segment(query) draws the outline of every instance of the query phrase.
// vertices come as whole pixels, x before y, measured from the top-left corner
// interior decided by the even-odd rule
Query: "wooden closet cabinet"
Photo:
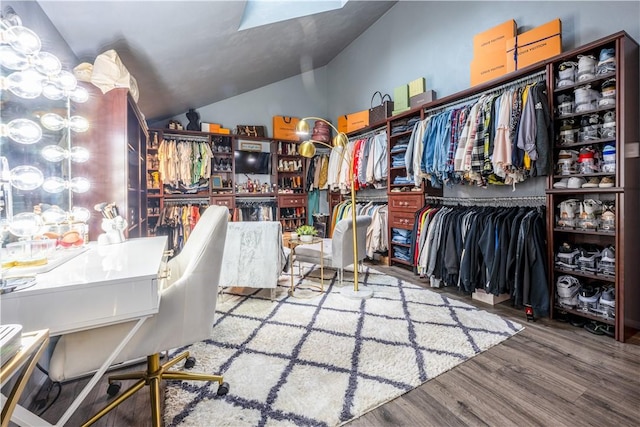
[[[102,231],[100,214],[93,209],[95,205],[102,202],[115,203],[121,216],[126,219],[128,226],[125,233],[128,238],[147,236],[147,181],[146,174],[148,131],[145,121],[136,103],[125,88],[112,89],[105,94],[91,85],[87,85],[90,95],[89,101],[82,105],[80,112],[90,121],[90,129],[78,138],[79,143],[90,151],[90,161],[72,165],[78,176],[88,177],[92,183],[89,192],[73,195],[73,205],[85,207],[93,213],[89,223],[89,238],[94,241]]]
[[[568,314],[614,326],[616,340],[623,341],[640,328],[640,262],[640,213],[640,166],[638,89],[638,44],[622,31],[556,57],[549,63],[550,97],[554,112],[554,171],[547,184],[548,213],[548,259],[552,317]],[[567,280],[579,284],[583,297],[571,301],[567,296],[564,284]],[[597,297],[597,293],[612,289],[615,295],[615,308]],[[615,251],[615,265],[607,260]],[[597,68],[588,70],[594,62]],[[570,74],[573,67],[578,73]]]

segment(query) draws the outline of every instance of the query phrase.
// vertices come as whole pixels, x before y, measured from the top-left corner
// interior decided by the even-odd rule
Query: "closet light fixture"
[[[24,165],[18,166],[10,170],[9,179],[10,184],[16,188],[25,191],[31,191],[36,189],[42,185],[44,181],[44,175],[38,168],[28,165]]]
[[[350,195],[351,199],[351,214],[353,235],[352,236],[353,242],[354,270],[354,284],[353,288],[346,287],[340,292],[345,296],[351,298],[368,298],[373,295],[373,291],[369,288],[359,285],[358,270],[357,266],[358,260],[357,233],[355,193],[355,178],[353,172],[353,156],[347,152],[348,137],[345,133],[341,132],[327,120],[315,117],[306,117],[301,119],[296,126],[296,134],[302,138],[308,138],[310,131],[309,125],[305,120],[314,120],[323,122],[336,132],[336,136],[332,140],[331,144],[321,141],[311,139],[307,139],[302,142],[298,148],[298,152],[305,158],[312,158],[316,152],[316,145],[324,146],[332,150],[340,148],[341,152],[341,166],[346,160],[349,168]]]
[[[46,52],[40,52],[34,55],[26,55],[17,51],[9,46],[0,46],[0,65],[12,70],[23,71],[32,68],[45,75],[54,75],[60,73],[62,69],[61,61],[53,54]]]
[[[42,47],[40,39],[36,33],[28,28],[20,25],[11,25],[5,20],[3,20],[3,27],[8,26],[0,32],[0,42],[4,44],[8,44],[16,51],[26,55],[32,55],[38,53]]]
[[[22,71],[17,71],[12,73],[6,77],[0,77],[0,88],[3,90],[8,90],[18,97],[25,99],[34,99],[38,97],[42,94],[42,87],[43,75],[34,69],[30,69]]]

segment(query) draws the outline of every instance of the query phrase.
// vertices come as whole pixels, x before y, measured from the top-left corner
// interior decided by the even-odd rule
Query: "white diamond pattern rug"
[[[235,289],[218,298],[216,322],[213,326],[212,339],[189,346],[190,353],[198,359],[194,371],[224,375],[231,388],[226,396],[217,396],[217,383],[191,382],[168,382],[165,394],[165,426],[335,426],[343,424],[399,396],[508,338],[522,329],[520,325],[447,296],[384,274],[371,268],[366,268],[359,275],[360,283],[375,291],[371,299],[353,300],[340,295],[335,273],[331,279],[325,269],[325,294],[298,289],[294,298],[288,295],[289,276],[282,276],[275,301],[270,300],[268,290]],[[295,277],[298,286],[319,282],[319,271],[303,267],[304,277]],[[344,286],[352,286],[352,273],[345,272]]]

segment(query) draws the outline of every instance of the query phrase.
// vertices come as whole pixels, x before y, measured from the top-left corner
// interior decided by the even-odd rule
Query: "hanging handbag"
[[[247,125],[237,125],[236,130],[236,134],[241,136],[258,137],[265,137],[266,133],[265,126]]]
[[[379,124],[383,122],[392,115],[393,107],[394,104],[389,94],[382,95],[380,91],[376,91],[373,95],[371,101],[371,107],[369,110],[369,122],[370,126]],[[374,103],[376,96],[380,96],[380,104],[374,107]]]

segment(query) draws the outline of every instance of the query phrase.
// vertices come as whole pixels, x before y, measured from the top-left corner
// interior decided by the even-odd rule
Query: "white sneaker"
[[[585,179],[581,177],[570,177],[568,181],[567,187],[573,189],[578,189],[582,188],[582,185],[586,183]]]
[[[569,178],[562,178],[561,180],[554,183],[553,186],[554,188],[565,189],[567,188],[569,180]]]

